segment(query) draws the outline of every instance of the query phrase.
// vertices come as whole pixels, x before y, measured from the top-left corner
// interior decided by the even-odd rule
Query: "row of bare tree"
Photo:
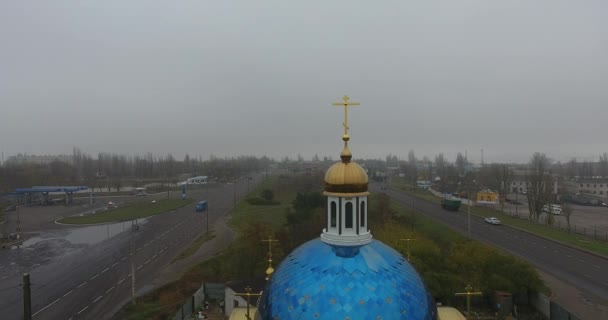
[[[0,167],[0,192],[12,191],[16,188],[40,185],[69,185],[82,184],[94,187],[103,187],[120,189],[126,180],[136,181],[140,180],[144,181],[155,180],[175,182],[182,174],[191,176],[204,175],[229,179],[241,176],[253,171],[264,170],[274,161],[266,157],[243,156],[227,158],[219,158],[211,157],[207,160],[203,160],[199,157],[194,159],[187,154],[183,160],[177,160],[170,154],[164,157],[158,157],[151,154],[130,156],[107,153],[99,153],[96,158],[75,148],[72,163],[57,161],[46,164],[22,163],[6,163]]]

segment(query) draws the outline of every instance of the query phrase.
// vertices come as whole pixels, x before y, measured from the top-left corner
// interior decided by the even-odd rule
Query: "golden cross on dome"
[[[340,102],[332,103],[332,105],[339,106],[344,106],[344,120],[343,124],[344,130],[343,140],[348,142],[349,137],[348,132],[349,128],[348,123],[348,108],[349,106],[353,106],[360,105],[360,103],[356,102],[350,102],[349,99],[350,99],[346,94],[343,98],[343,102]]]
[[[417,239],[408,237],[409,238],[401,239],[399,240],[402,241],[407,241],[407,259],[409,262],[411,258],[410,251],[410,241],[414,241]]]
[[[268,239],[263,239],[262,242],[268,242],[268,261],[269,265],[267,269],[266,270],[266,280],[269,280],[270,276],[274,272],[274,268],[272,266],[272,242],[279,242],[278,240],[272,239],[272,238],[271,234],[270,236],[269,234]]]
[[[471,315],[470,314],[470,302],[471,296],[475,295],[476,296],[480,296],[484,294],[481,292],[473,292],[473,287],[469,285],[468,284],[465,288],[465,291],[467,292],[457,293],[454,295],[459,296],[466,296],[467,300],[467,316]]]
[[[249,320],[253,320],[250,316],[250,299],[252,296],[255,297],[259,297],[262,295],[260,294],[255,294],[250,292],[252,292],[252,288],[250,286],[246,286],[245,289],[246,292],[244,293],[235,293],[235,295],[240,296],[242,296],[247,298],[247,309],[246,318]]]

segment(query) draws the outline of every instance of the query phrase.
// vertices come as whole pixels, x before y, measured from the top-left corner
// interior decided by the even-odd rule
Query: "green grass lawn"
[[[571,233],[541,224],[536,223],[531,221],[510,216],[501,211],[485,207],[479,207],[471,206],[471,214],[481,217],[496,217],[500,219],[504,225],[512,226],[545,238],[561,242],[567,245],[591,251],[599,254],[608,255],[608,245],[604,243],[592,240],[592,239]],[[392,186],[411,195],[411,183],[407,183],[401,178],[394,178],[392,182]],[[418,189],[415,196],[421,198],[435,202],[440,202],[440,198],[425,190]],[[468,209],[466,205],[462,205],[459,212],[467,212]]]
[[[154,203],[150,201],[142,202],[135,202],[123,207],[107,211],[98,212],[90,215],[69,217],[58,220],[59,223],[70,224],[93,224],[113,222],[123,221],[142,218],[170,211],[187,205],[193,202],[193,199],[186,198],[186,200],[176,199],[164,199],[158,200]]]
[[[273,176],[264,181],[250,192],[250,197],[258,197],[264,189],[268,189],[273,190],[275,196],[273,200],[280,204],[272,205],[253,205],[245,201],[240,201],[231,211],[231,218],[228,224],[237,231],[242,230],[242,228],[254,222],[272,225],[275,230],[283,226],[286,222],[285,215],[285,210],[292,205],[291,203],[295,197],[295,192],[290,192],[277,188],[279,176]]]

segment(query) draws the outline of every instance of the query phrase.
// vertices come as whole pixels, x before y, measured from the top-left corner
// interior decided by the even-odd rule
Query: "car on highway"
[[[486,222],[493,225],[500,225],[502,224],[500,220],[498,218],[492,217],[488,217],[484,219],[485,221]]]
[[[117,208],[117,204],[115,203],[110,201],[110,202],[107,203],[107,209],[112,209]]]

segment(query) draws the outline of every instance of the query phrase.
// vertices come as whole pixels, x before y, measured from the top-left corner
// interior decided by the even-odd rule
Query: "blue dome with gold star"
[[[436,308],[434,300],[428,291],[420,276],[405,258],[395,250],[379,241],[375,240],[361,247],[339,247],[326,244],[318,238],[306,243],[295,250],[287,257],[275,272],[270,280],[259,305],[258,311],[263,320],[314,319],[326,319],[330,320],[343,319],[383,319],[387,320],[400,319],[436,319]]]

